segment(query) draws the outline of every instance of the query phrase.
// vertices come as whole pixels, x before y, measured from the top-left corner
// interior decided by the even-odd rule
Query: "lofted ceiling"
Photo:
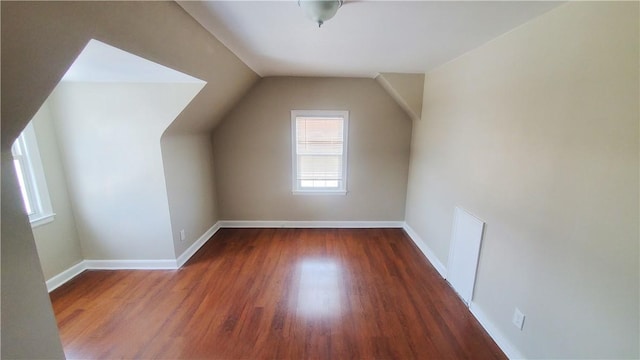
[[[140,83],[200,83],[205,84],[206,82],[178,71],[127,52],[94,39],[91,39],[64,75],[61,81],[72,82],[108,82],[121,83],[125,82]]]
[[[563,2],[528,1],[346,1],[334,18],[328,21],[320,28],[305,16],[296,1],[178,1],[180,5],[201,24],[258,74],[262,76],[336,76],[373,77],[382,72],[407,73],[425,73],[491,40],[561,4]]]

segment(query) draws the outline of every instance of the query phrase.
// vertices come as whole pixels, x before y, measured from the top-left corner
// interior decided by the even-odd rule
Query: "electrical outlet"
[[[512,322],[518,329],[522,330],[524,325],[525,315],[517,308],[516,307],[513,315]]]
[[[185,241],[186,238],[185,231],[183,228],[180,232],[180,237],[181,241]]]

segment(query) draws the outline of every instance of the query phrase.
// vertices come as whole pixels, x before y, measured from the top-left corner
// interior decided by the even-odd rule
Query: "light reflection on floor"
[[[324,318],[328,319],[340,316],[342,310],[341,305],[342,295],[340,283],[342,274],[340,265],[331,259],[312,258],[302,260],[299,264],[300,280],[297,301],[297,314],[306,318],[313,318],[315,319]]]

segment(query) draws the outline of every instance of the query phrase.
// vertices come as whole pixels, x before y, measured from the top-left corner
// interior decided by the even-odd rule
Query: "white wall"
[[[414,122],[406,217],[407,223],[417,232],[444,265],[447,261],[454,206],[462,206],[487,222],[481,253],[473,304],[521,354],[528,358],[639,358],[639,175],[639,6],[637,2],[571,2],[427,74],[425,85],[422,120]],[[523,332],[510,323],[515,306],[527,315]]]
[[[43,168],[47,182],[47,187],[55,217],[52,222],[33,228],[33,232],[40,261],[45,279],[49,279],[83,260],[82,250],[77,233],[75,220],[68,192],[65,173],[60,155],[58,142],[55,134],[53,121],[50,115],[48,100],[42,106],[32,120],[36,135]]]
[[[75,214],[78,233],[86,259],[175,259],[167,193],[160,144],[160,137],[167,127],[198,92],[203,84],[173,84],[151,83],[146,84],[94,83],[61,83],[52,94],[50,105],[56,128]]]
[[[214,162],[210,136],[206,134],[201,135],[177,134],[170,135],[165,133],[161,141],[164,169],[173,233],[173,244],[177,258],[201,236],[215,224],[218,220],[216,195],[215,191]],[[180,229],[185,229],[185,241],[180,240]]]

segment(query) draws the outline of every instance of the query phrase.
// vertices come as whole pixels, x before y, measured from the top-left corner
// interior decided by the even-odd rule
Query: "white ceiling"
[[[204,81],[156,63],[99,41],[91,39],[64,75],[61,81],[74,82],[136,82],[147,83],[151,82],[174,83],[205,83]]]
[[[260,76],[337,76],[374,77],[381,72],[425,73],[561,4],[563,2],[529,1],[438,1],[346,1],[334,18],[328,21],[320,28],[306,17],[295,1],[178,1],[182,7]]]

